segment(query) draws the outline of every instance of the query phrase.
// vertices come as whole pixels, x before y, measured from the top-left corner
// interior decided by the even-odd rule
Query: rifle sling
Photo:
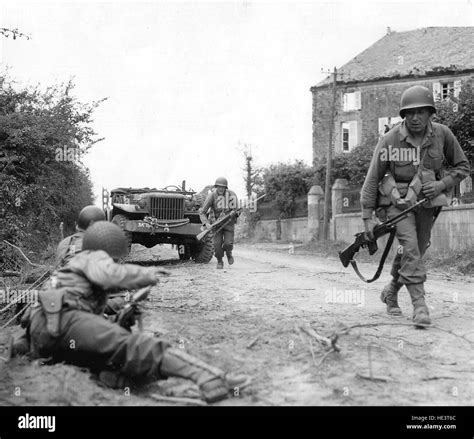
[[[373,282],[379,278],[381,273],[383,269],[384,264],[389,252],[394,240],[396,232],[396,228],[393,228],[390,233],[389,237],[375,275],[370,279],[366,279],[360,272],[358,268],[355,260],[353,258],[350,262],[355,272],[359,277],[363,281],[367,283]]]

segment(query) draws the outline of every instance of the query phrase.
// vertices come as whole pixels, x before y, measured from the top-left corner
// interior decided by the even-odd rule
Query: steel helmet
[[[224,177],[218,177],[215,182],[215,186],[222,186],[227,188],[228,186],[228,182],[226,178]]]
[[[114,259],[119,259],[126,256],[128,253],[127,241],[123,230],[117,225],[107,221],[99,221],[92,224],[86,231],[83,238],[82,246],[82,250],[102,250],[106,252]]]
[[[78,221],[78,228],[81,230],[86,230],[92,222],[101,221],[106,220],[105,213],[98,207],[94,205],[90,205],[83,208],[79,214]]]
[[[405,116],[405,110],[424,107],[429,107],[432,113],[436,113],[433,95],[431,91],[427,87],[416,85],[418,86],[413,86],[404,91],[401,97],[400,111],[399,113],[402,118],[406,117]]]

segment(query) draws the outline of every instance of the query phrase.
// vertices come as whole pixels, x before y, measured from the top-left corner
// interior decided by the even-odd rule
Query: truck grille
[[[178,220],[184,218],[184,199],[178,198],[172,198],[168,197],[164,198],[156,197],[150,197],[150,211],[151,215],[159,220]]]

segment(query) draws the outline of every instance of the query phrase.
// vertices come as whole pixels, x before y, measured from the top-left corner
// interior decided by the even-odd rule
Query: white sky
[[[311,96],[309,88],[324,78],[320,71],[342,65],[385,35],[388,25],[396,32],[431,26],[474,26],[472,1],[454,2],[328,2],[294,3],[262,2],[173,3],[153,2],[4,2],[0,4],[0,27],[15,28],[32,36],[30,40],[0,38],[0,69],[9,68],[9,75],[23,84],[47,86],[74,78],[76,98],[84,102],[109,97],[95,112],[94,128],[105,140],[96,145],[84,160],[90,171],[99,204],[101,187],[162,187],[187,181],[187,186],[199,191],[221,174],[229,179],[230,186],[240,196],[244,195],[243,168],[244,162],[239,143],[252,145],[257,164],[263,166],[276,162],[301,159],[310,164],[312,159]]]

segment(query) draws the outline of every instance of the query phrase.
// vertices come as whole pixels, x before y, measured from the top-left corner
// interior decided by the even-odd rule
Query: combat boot
[[[234,263],[234,259],[232,253],[233,252],[228,251],[227,254],[227,258],[229,265],[232,265]]]
[[[410,294],[414,310],[413,317],[414,324],[427,325],[431,324],[431,320],[429,316],[429,311],[424,298],[425,294],[423,283],[416,284],[406,284],[407,288]]]
[[[180,349],[174,348],[169,348],[164,351],[159,372],[165,377],[179,377],[189,379],[195,382],[198,386],[205,400],[210,403],[222,400],[228,398],[232,391],[243,389],[250,383],[250,378],[244,375],[234,376],[208,364]]]
[[[382,302],[386,304],[387,308],[387,313],[390,315],[398,316],[403,314],[398,304],[397,296],[399,291],[403,285],[399,283],[392,279],[392,281],[383,288],[380,298]]]
[[[223,261],[222,259],[218,259],[218,260],[216,268],[219,269],[223,269],[224,266]]]

